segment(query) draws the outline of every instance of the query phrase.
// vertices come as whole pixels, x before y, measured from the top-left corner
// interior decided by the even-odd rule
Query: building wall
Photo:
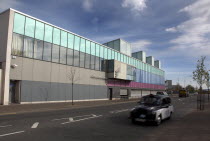
[[[144,96],[150,94],[155,94],[158,92],[156,91],[142,90],[134,89],[132,90],[131,91],[131,98],[136,98]]]
[[[105,81],[105,72],[96,71],[87,69],[70,66],[43,61],[26,58],[21,57],[17,57],[11,60],[11,64],[16,64],[18,67],[11,69],[10,74],[10,80],[23,80],[21,83],[21,102],[47,101],[63,101],[71,99],[71,93],[72,89],[71,84],[71,80],[67,78],[70,73],[71,69],[75,69],[76,73],[75,74],[75,80],[74,91],[76,100],[95,99],[103,99],[107,98],[107,87]]]

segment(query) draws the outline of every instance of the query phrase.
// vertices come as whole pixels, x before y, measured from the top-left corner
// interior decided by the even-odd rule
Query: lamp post
[[[208,103],[209,101],[209,77],[210,77],[208,72],[207,86],[208,88]],[[208,71],[210,71],[209,69]]]

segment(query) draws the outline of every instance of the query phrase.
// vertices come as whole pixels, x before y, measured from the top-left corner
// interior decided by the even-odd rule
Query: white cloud
[[[148,40],[140,40],[136,41],[131,44],[132,50],[132,52],[143,51],[147,51],[148,50],[148,46],[152,44],[152,42]]]
[[[188,20],[175,27],[169,29],[172,31],[175,29],[182,34],[181,35],[174,39],[169,41],[175,45],[169,49],[175,51],[179,51],[183,52],[187,55],[193,56],[210,55],[210,7],[209,9],[210,1],[208,0],[200,0],[180,10],[179,12],[183,12],[185,13],[189,16]]]
[[[176,27],[173,27],[165,29],[165,31],[170,32],[177,32],[177,31]]]
[[[140,11],[141,13],[146,7],[147,9],[146,1],[148,0],[123,0],[122,4],[121,4],[123,8],[130,8],[131,10],[132,11],[136,13],[137,15]]]
[[[14,8],[16,7],[21,3],[16,0],[1,0],[0,5],[0,12],[5,10],[9,8]]]
[[[82,4],[83,9],[88,12],[92,12],[93,8],[93,0],[84,0]]]

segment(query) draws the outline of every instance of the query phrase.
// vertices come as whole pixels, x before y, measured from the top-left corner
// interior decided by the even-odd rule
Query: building
[[[173,80],[166,80],[165,82],[165,86],[166,90],[171,90],[173,88],[172,81]]]
[[[131,57],[131,49],[130,44],[123,40],[119,39],[104,45],[95,42],[76,34],[43,21],[12,9],[8,9],[0,14],[0,84],[0,104],[6,105],[10,103],[29,103],[52,102],[61,102],[73,100],[75,101],[94,100],[101,100],[119,98],[123,96],[128,98],[157,91],[164,90],[164,71],[159,68],[141,61],[141,60]],[[73,94],[72,91],[71,79],[74,76]]]

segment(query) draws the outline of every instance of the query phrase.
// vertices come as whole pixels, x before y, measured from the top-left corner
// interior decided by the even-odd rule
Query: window
[[[106,64],[104,59],[102,59],[100,63],[101,65],[101,69],[102,71],[106,71]]]
[[[63,31],[61,31],[61,46],[66,47],[67,47],[67,32]]]
[[[34,58],[37,59],[42,60],[43,48],[43,41],[39,40],[35,40],[34,43]]]
[[[14,19],[14,27],[13,32],[18,33],[23,35],[24,33],[25,18],[26,17],[20,14],[16,13],[15,12]]]
[[[15,55],[21,56],[23,55],[22,51],[23,53],[22,49],[23,51],[23,36],[18,34],[13,33],[12,49],[12,54]]]
[[[105,68],[103,66],[103,58],[99,58],[100,63],[99,61],[100,65],[99,63],[99,70],[102,71],[104,70],[101,68]]]
[[[90,45],[90,41],[86,40],[86,53],[89,54],[90,54],[90,49],[91,49]]]
[[[53,31],[53,43],[59,45],[60,45],[60,30],[56,28],[54,28]]]
[[[85,53],[81,52],[80,53],[80,67],[84,68],[85,66]]]
[[[51,61],[51,50],[52,46],[51,48],[51,43],[44,42],[44,47],[43,56],[43,60],[47,61]]]
[[[52,62],[60,63],[59,62],[59,51],[60,47],[57,45],[53,44],[52,51]]]
[[[118,52],[115,52],[115,60],[117,60],[118,56]]]
[[[90,68],[90,56],[91,55],[87,54],[85,56],[85,68]]]
[[[67,52],[67,64],[69,65],[73,65],[73,50],[72,49],[68,49]]]
[[[91,55],[91,63],[90,66],[91,64],[91,69],[95,69],[95,56]]]
[[[120,40],[116,40],[115,42],[114,40],[114,49],[118,51],[120,51]]]
[[[95,50],[96,52],[95,43],[91,42],[91,53],[90,54],[94,56],[95,56]]]
[[[99,57],[100,57],[100,47],[97,43],[96,45],[96,56]]]
[[[69,48],[73,49],[74,47],[74,35],[73,35],[69,33],[68,36],[68,48]]]
[[[75,50],[79,51],[80,45],[80,37],[76,36],[75,37],[74,46],[74,50]]]
[[[107,53],[107,48],[104,48],[104,59],[107,59],[108,54]]]
[[[33,53],[34,39],[29,37],[26,37],[25,35],[24,40],[24,45],[23,56],[26,57],[33,58]]]
[[[44,36],[44,24],[38,21],[36,21],[35,35],[35,38],[41,40],[43,40]]]
[[[45,25],[45,32],[44,36],[45,34],[44,41],[46,41],[52,43],[52,34],[53,28],[50,26],[46,24]]]
[[[86,47],[85,43],[85,39],[83,39],[81,38],[80,48],[80,52],[86,53],[85,52],[85,48],[86,50],[85,45]]]
[[[100,46],[100,57],[103,58],[104,58],[104,47],[102,46]]]
[[[79,64],[79,51],[74,50],[74,66],[77,66],[78,68]]]
[[[112,49],[111,51],[112,55],[112,58],[110,59],[115,59],[115,55],[114,57],[115,53]]]
[[[111,51],[112,50],[108,49],[108,59],[112,59],[112,55],[111,57],[112,53],[111,55]]]
[[[35,20],[34,20],[30,18],[26,17],[25,30],[25,35],[30,37],[34,37],[34,35],[35,29],[34,31],[35,27]]]
[[[67,56],[66,52],[67,50],[68,49],[64,47],[60,47],[60,63],[62,64],[66,64]]]
[[[125,64],[127,60],[126,59],[126,55],[123,54],[123,60]]]
[[[100,70],[100,58],[99,57],[95,57],[95,70]]]
[[[125,55],[121,54],[120,53],[121,57],[121,62],[124,62],[124,57],[123,56]]]
[[[114,48],[114,42],[112,41],[113,42],[108,42],[107,46],[111,48]]]
[[[116,60],[121,61],[120,58],[120,56],[121,58],[120,53],[118,53],[118,59]]]

